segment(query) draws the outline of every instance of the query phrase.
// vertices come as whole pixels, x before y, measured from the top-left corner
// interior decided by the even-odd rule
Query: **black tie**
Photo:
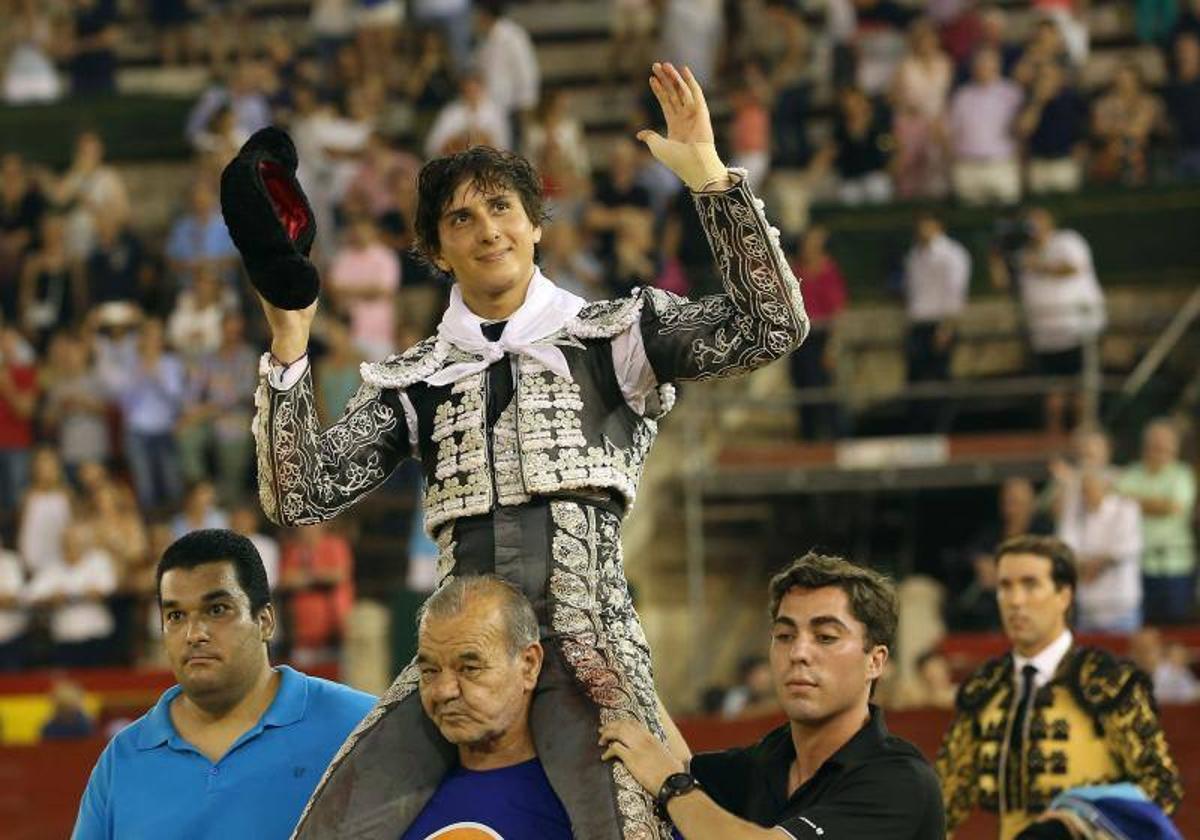
[[[1038,671],[1035,665],[1027,664],[1022,669],[1022,685],[1020,697],[1016,711],[1010,736],[1010,745],[1015,753],[1019,753],[1019,748],[1023,740],[1024,725],[1034,694],[1034,683]]]
[[[1010,729],[1007,755],[1003,763],[1005,796],[1007,806],[1011,808],[1021,808],[1024,801],[1023,780],[1024,774],[1022,744],[1024,737],[1024,726],[1034,694],[1034,682],[1038,669],[1030,663],[1022,667],[1022,682],[1021,691]]]
[[[500,415],[507,406],[513,396],[513,381],[511,365],[507,353],[504,357],[490,365],[487,372],[488,403],[487,424],[489,428],[494,427]],[[506,321],[481,324],[481,331],[488,341],[498,341],[507,325]]]

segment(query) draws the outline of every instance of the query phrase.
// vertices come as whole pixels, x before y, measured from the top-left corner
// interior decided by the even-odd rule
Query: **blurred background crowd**
[[[314,255],[324,281],[313,355],[320,414],[335,419],[358,387],[358,364],[399,351],[432,332],[448,292],[448,279],[411,252],[416,173],[425,159],[481,142],[521,152],[538,166],[552,207],[538,262],[553,281],[591,300],[622,295],[643,283],[694,296],[721,289],[689,195],[632,137],[662,120],[645,82],[650,60],[688,64],[709,94],[723,154],[764,197],[802,285],[814,329],[773,392],[818,395],[790,405],[778,436],[815,445],[857,437],[955,433],[983,402],[957,399],[952,387],[993,352],[971,339],[972,305],[1011,304],[1019,358],[1007,373],[1044,377],[1032,409],[997,421],[1055,435],[1062,449],[1030,474],[986,481],[988,498],[894,572],[941,585],[927,612],[952,631],[998,630],[991,548],[1013,533],[1060,533],[1080,554],[1080,628],[1127,635],[1165,700],[1194,701],[1200,695],[1187,648],[1142,625],[1185,624],[1196,616],[1195,480],[1188,415],[1138,420],[1105,430],[1102,389],[1086,380],[1110,368],[1101,346],[1115,320],[1103,239],[1088,224],[1089,195],[1133,219],[1146,195],[1195,230],[1200,159],[1200,0],[1028,0],[988,3],[971,0],[615,0],[611,2],[100,0],[0,1],[0,91],[6,104],[0,185],[0,669],[154,663],[158,625],[152,570],[165,544],[194,527],[233,527],[256,540],[283,611],[281,653],[302,664],[336,661],[351,644],[384,644],[404,662],[412,633],[377,616],[418,602],[432,584],[434,550],[422,532],[417,471],[403,468],[368,506],[332,524],[280,532],[261,520],[256,499],[251,421],[265,326],[219,212],[219,172],[257,128],[284,125],[299,148],[300,178],[319,222]],[[852,354],[863,333],[895,335],[886,349],[907,401],[876,417],[848,396],[870,365]],[[899,705],[949,704],[954,670],[929,638],[885,697]],[[714,688],[679,702],[736,716],[771,704],[763,661],[743,659],[733,689]],[[895,232],[875,262],[865,261],[881,219]],[[1154,267],[1152,230],[1131,260]],[[170,122],[138,116],[166,101]],[[1126,371],[1141,361],[1143,347],[1125,355]]]

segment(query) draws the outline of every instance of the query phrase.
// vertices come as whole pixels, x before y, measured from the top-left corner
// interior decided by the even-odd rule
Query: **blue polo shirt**
[[[280,666],[281,679],[275,699],[256,725],[241,736],[215,765],[179,735],[170,717],[169,706],[182,689],[177,685],[166,691],[150,711],[117,734],[106,747],[92,773],[81,802],[72,840],[163,838],[177,840],[288,839],[306,803],[337,749],[376,702],[370,695]]]

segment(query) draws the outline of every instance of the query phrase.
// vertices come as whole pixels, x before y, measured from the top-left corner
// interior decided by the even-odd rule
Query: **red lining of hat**
[[[294,242],[305,232],[310,222],[308,212],[300,193],[292,185],[289,172],[281,165],[272,161],[264,160],[259,162],[259,171],[276,216],[284,228],[290,240]]]

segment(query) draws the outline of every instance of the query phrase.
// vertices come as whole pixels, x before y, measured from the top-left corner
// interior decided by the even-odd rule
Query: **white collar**
[[[488,341],[481,330],[482,325],[489,322],[467,308],[458,284],[451,289],[450,301],[437,330],[439,340],[474,355],[477,359],[449,365],[423,380],[434,386],[450,384],[485,369],[508,353],[528,356],[560,376],[569,377],[569,367],[561,350],[553,345],[540,342],[566,325],[587,304],[584,299],[556,286],[535,266],[523,303],[507,320],[507,324],[498,341]]]
[[[1068,628],[1054,641],[1034,657],[1028,658],[1013,651],[1014,667],[1014,677],[1019,683],[1021,674],[1024,667],[1031,664],[1038,670],[1035,678],[1035,686],[1039,687],[1044,685],[1052,679],[1060,663],[1070,648],[1073,642],[1073,635]]]

